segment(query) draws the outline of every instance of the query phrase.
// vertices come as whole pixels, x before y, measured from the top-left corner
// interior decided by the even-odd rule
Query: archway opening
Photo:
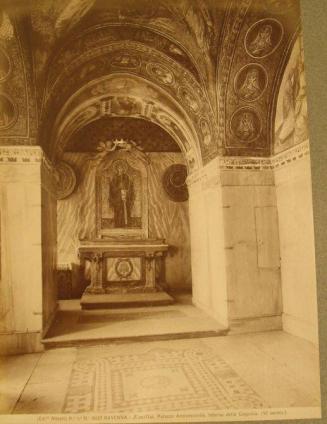
[[[63,183],[62,195],[57,204],[58,264],[61,275],[60,298],[73,298],[84,313],[86,309],[99,309],[103,325],[104,316],[111,320],[110,309],[121,307],[157,307],[152,312],[157,318],[162,313],[164,317],[159,332],[173,333],[223,331],[216,321],[197,308],[206,309],[198,299],[192,299],[192,267],[196,274],[197,286],[197,297],[201,298],[198,285],[209,286],[202,291],[209,294],[211,282],[207,272],[205,277],[191,258],[198,260],[206,252],[191,254],[191,242],[190,225],[194,225],[193,234],[198,234],[197,210],[199,199],[191,203],[192,213],[189,209],[187,185],[191,178],[202,173],[202,162],[197,129],[187,110],[168,93],[152,83],[134,75],[118,74],[101,78],[86,85],[68,100],[58,115],[53,128],[49,153],[66,180],[67,190]],[[59,327],[55,325],[48,335],[51,339],[62,331],[62,323],[59,319]],[[207,231],[203,231],[201,246],[206,244]],[[171,324],[176,315],[184,318]],[[118,161],[123,171],[116,173]],[[143,331],[132,326],[130,332]],[[117,199],[115,194],[116,188],[121,185]],[[208,132],[204,131],[201,137],[209,137]],[[166,297],[158,298],[161,292],[166,293]],[[151,336],[156,335],[156,330],[151,328]],[[164,310],[166,304],[174,304]],[[141,312],[149,316],[149,310]],[[109,313],[102,313],[109,307]],[[190,213],[194,217],[190,223]],[[67,275],[70,281],[67,285]]]

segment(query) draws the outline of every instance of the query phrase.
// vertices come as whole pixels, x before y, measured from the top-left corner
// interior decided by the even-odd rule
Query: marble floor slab
[[[43,341],[47,347],[71,346],[95,342],[100,343],[106,341],[120,341],[151,340],[154,335],[156,339],[166,339],[182,337],[207,337],[227,334],[227,329],[205,313],[193,305],[190,295],[180,295],[175,304],[167,306],[140,307],[117,309],[82,310],[78,300],[60,301],[60,309],[53,325]]]

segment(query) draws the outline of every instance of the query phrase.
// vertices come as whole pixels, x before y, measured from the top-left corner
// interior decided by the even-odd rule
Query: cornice
[[[26,164],[26,165],[39,163],[41,166],[41,164],[52,173],[54,167],[43,151],[41,147],[37,146],[0,146],[0,164]]]
[[[224,171],[231,170],[273,170],[286,166],[310,154],[309,143],[308,140],[294,147],[269,158],[247,157],[219,157],[219,166],[220,170]]]

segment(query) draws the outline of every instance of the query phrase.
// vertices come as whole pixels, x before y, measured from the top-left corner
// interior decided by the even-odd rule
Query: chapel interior
[[[0,413],[81,413],[115,411],[147,411],[151,408],[168,410],[196,408],[320,407],[316,278],[307,102],[300,6],[298,0],[11,0],[0,3],[0,353],[7,393],[0,405]],[[149,361],[159,368],[155,381],[151,374],[124,375],[126,385],[138,387],[138,396],[130,388],[123,401],[107,395],[91,404],[74,387],[81,372],[77,366],[88,358],[91,369],[107,348],[116,359],[105,362],[123,374],[128,350],[135,352],[132,360],[146,371]],[[206,348],[223,359],[215,359],[215,369],[223,382],[229,366],[237,388],[225,398],[213,390],[202,396],[198,387],[196,399],[183,397],[189,388],[181,376],[177,387],[162,389],[171,376],[163,364],[185,361],[195,368],[200,360],[190,356],[196,349],[209,357]],[[249,386],[241,401],[238,396],[241,376]],[[265,368],[265,380],[260,382],[260,366]],[[150,388],[161,395],[152,400]]]

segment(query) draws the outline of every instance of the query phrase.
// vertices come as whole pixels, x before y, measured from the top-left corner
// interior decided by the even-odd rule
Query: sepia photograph
[[[310,108],[307,99],[306,45],[300,0],[0,0],[0,421],[6,424],[73,423],[176,423],[318,419],[322,418],[315,229],[312,176]]]

